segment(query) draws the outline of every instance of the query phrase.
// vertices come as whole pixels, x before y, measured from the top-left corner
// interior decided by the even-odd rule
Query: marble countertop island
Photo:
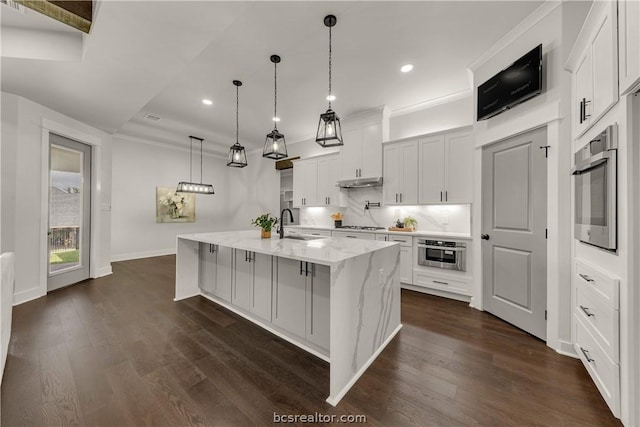
[[[396,242],[330,237],[309,240],[281,239],[275,232],[272,238],[262,240],[259,228],[247,231],[187,234],[177,236],[176,278],[175,301],[200,295],[229,310],[329,363],[330,378],[327,402],[336,405],[400,330],[400,245]]]

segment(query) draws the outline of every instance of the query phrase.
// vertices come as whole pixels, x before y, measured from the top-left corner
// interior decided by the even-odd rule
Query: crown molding
[[[497,54],[512,43],[518,38],[528,31],[562,4],[563,0],[548,0],[539,7],[508,32],[468,66],[468,68],[474,72],[489,61]]]
[[[391,110],[390,117],[396,117],[426,109],[458,100],[466,98],[472,96],[473,92],[471,89],[465,89],[465,90],[457,92],[430,100],[426,101],[406,107],[403,107],[395,110]]]
[[[111,136],[114,138],[118,138],[141,144],[149,145],[153,146],[160,147],[182,152],[190,152],[189,147],[157,141],[152,140],[144,138],[133,136],[127,134],[121,133],[115,133]],[[220,153],[209,151],[211,150],[203,150],[203,156],[207,156],[221,159],[226,160],[227,156]]]

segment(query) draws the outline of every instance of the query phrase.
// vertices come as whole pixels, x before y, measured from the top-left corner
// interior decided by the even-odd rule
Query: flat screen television
[[[542,43],[509,66],[479,86],[477,92],[477,121],[484,120],[501,113],[526,100],[542,93]]]

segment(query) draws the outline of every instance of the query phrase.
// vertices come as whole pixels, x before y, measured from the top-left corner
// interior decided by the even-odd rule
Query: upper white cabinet
[[[621,95],[629,93],[640,87],[640,2],[634,0],[626,1],[623,0],[618,3],[618,16],[619,24],[618,28],[619,44],[619,91]]]
[[[300,207],[323,206],[342,206],[344,203],[341,197],[340,189],[335,185],[339,175],[341,163],[338,152],[333,154],[309,159],[294,161],[293,188],[293,207]]]
[[[414,140],[400,143],[394,143],[385,145],[383,151],[384,168],[383,179],[383,203],[386,205],[397,205],[401,204],[410,205],[414,205],[418,203],[418,141]]]
[[[343,130],[343,138],[344,144],[341,148],[342,160],[342,164],[341,179],[354,179],[362,177],[377,177],[382,175],[382,151],[383,129],[382,124],[376,123],[354,128],[347,129]]]
[[[592,7],[570,55],[567,65],[567,69],[572,72],[572,107],[573,135],[574,139],[580,136],[603,116],[618,100],[618,59],[617,28],[617,3],[613,1],[594,2]]]
[[[418,204],[441,203],[471,203],[473,199],[473,138],[470,130],[447,133],[418,139]]]

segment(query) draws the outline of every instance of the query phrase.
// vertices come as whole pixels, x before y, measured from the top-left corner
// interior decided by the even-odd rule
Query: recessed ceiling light
[[[202,102],[203,104],[208,105],[212,105],[213,103],[213,101],[209,99],[203,99]]]
[[[405,73],[409,72],[413,69],[413,65],[411,64],[407,64],[401,67],[401,72]]]
[[[334,101],[336,98],[336,96],[332,94],[331,94],[326,97],[326,100],[330,101]]]

